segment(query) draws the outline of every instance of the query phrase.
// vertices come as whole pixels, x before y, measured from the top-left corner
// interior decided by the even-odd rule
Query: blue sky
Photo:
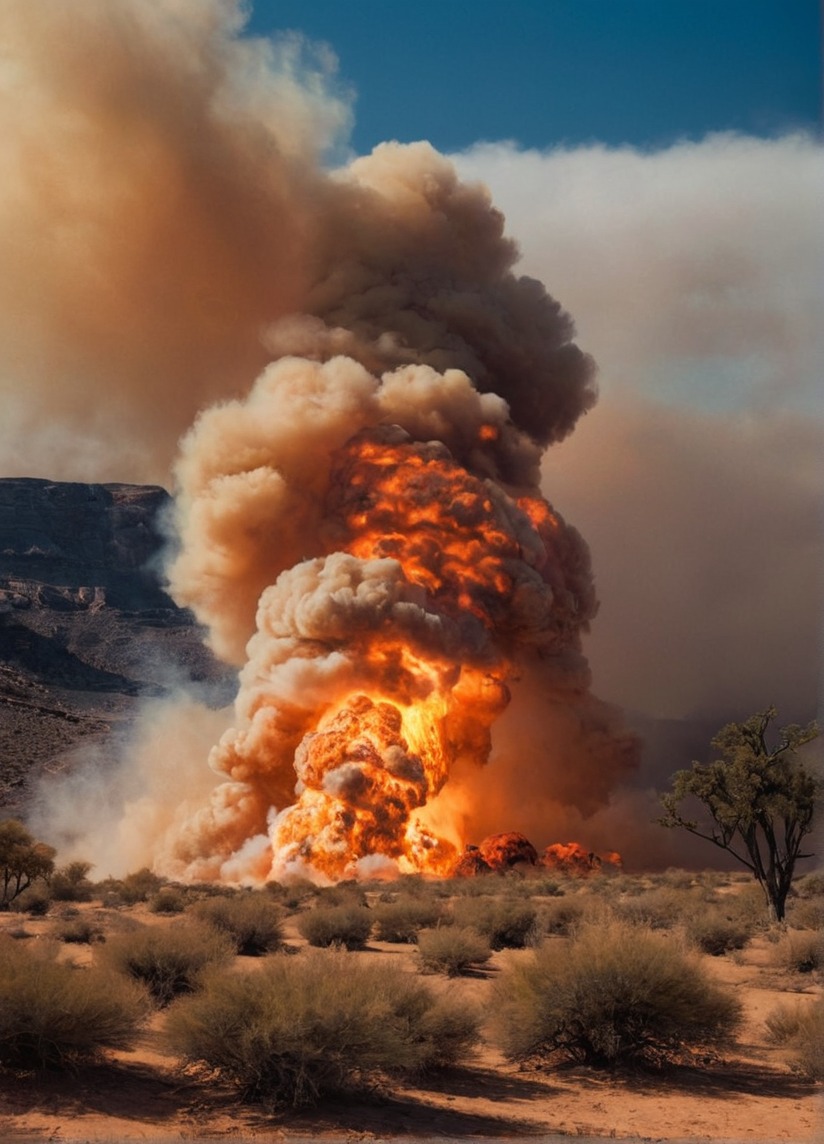
[[[511,140],[526,148],[595,141],[659,148],[682,138],[700,138],[709,132],[730,130],[764,136],[821,126],[821,38],[818,0],[509,0],[416,0],[255,0],[248,31],[258,35],[291,28],[330,46],[338,57],[340,80],[356,94],[353,148],[362,154],[384,139],[427,139],[442,151],[461,150],[480,140]]]

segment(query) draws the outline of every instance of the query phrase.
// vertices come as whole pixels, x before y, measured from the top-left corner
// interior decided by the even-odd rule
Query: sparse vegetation
[[[814,1002],[805,1005],[800,1002],[780,1005],[768,1015],[765,1022],[769,1041],[789,1050],[791,1060],[797,1071],[813,1080],[824,1080],[824,997],[819,996]]]
[[[535,931],[537,911],[531,903],[509,898],[470,898],[458,899],[454,904],[452,914],[455,925],[461,928],[472,927],[486,938],[492,950],[500,950],[506,948],[523,948]]]
[[[95,1059],[103,1048],[129,1048],[148,1009],[145,992],[133,983],[101,970],[79,969],[56,961],[54,947],[40,944],[35,950],[0,937],[0,1065],[20,1069],[69,1068]]]
[[[104,931],[93,919],[87,916],[70,918],[56,922],[52,931],[55,938],[65,943],[74,944],[90,944],[105,940]]]
[[[178,914],[184,911],[188,903],[186,895],[176,888],[167,886],[162,888],[148,900],[148,908],[152,913],[161,914]]]
[[[779,937],[772,950],[772,962],[775,967],[795,973],[811,973],[824,967],[824,933],[820,931],[802,931],[788,930]]]
[[[51,895],[54,901],[71,902],[86,902],[91,900],[94,890],[93,884],[89,881],[88,876],[92,864],[84,861],[74,861],[56,870],[50,881]]]
[[[817,737],[820,731],[814,722],[805,727],[791,725],[779,729],[774,747],[768,741],[769,727],[778,714],[773,706],[740,723],[727,724],[711,741],[721,757],[706,765],[694,761],[691,769],[677,772],[673,778],[673,790],[661,798],[665,813],[659,821],[663,826],[682,828],[724,850],[747,868],[761,887],[774,920],[783,920],[797,860],[811,855],[802,853],[804,839],[811,833],[822,783],[807,767],[798,751]],[[703,806],[704,822],[686,816],[681,807],[692,799]]]
[[[229,938],[238,954],[249,956],[259,956],[277,949],[283,942],[281,911],[277,904],[261,892],[248,891],[236,896],[211,898],[197,904],[193,911],[195,916]]]
[[[491,947],[488,939],[472,927],[461,927],[453,925],[420,931],[418,938],[418,949],[421,965],[425,971],[443,973],[449,976],[459,975],[486,963],[491,958]]]
[[[205,1062],[235,1082],[246,1096],[281,1105],[311,1104],[327,1094],[367,1084],[377,1073],[408,1074],[448,1065],[462,1055],[477,1037],[477,1019],[465,1007],[439,1000],[423,983],[394,966],[369,966],[341,952],[312,951],[297,958],[277,954],[253,977],[233,974],[213,975],[201,995],[178,1003],[169,1013],[168,1034],[176,1050],[186,1059]]]
[[[728,1042],[740,1021],[742,1007],[735,997],[716,984],[694,959],[681,953],[667,936],[615,921],[608,926],[587,927],[567,942],[548,942],[528,959],[510,967],[495,988],[496,1028],[505,1051],[511,1059],[526,1060],[556,1055],[593,1065],[611,1065],[624,1061],[655,1063],[675,1059],[691,1048]]]
[[[570,895],[555,900],[542,906],[540,912],[540,925],[543,933],[554,935],[567,935],[577,925],[581,922],[585,912],[585,903],[582,897]]]
[[[378,903],[373,911],[376,927],[376,936],[378,940],[389,942],[414,944],[421,929],[433,927],[437,924],[441,916],[442,908],[437,900],[427,898],[422,895],[415,896],[403,895],[392,901]]]
[[[54,870],[55,850],[46,844],[35,840],[22,823],[14,819],[0,820],[0,911],[8,910],[12,901],[31,887],[35,882],[48,882]]]
[[[359,905],[349,905],[326,906],[319,905],[299,916],[298,927],[300,932],[310,945],[317,947],[326,947],[341,945],[350,950],[363,948],[369,937],[373,923],[373,915],[367,907]]]
[[[702,952],[715,956],[720,956],[730,951],[744,948],[752,936],[752,926],[745,921],[729,914],[718,906],[710,906],[706,910],[698,911],[686,917],[685,926],[688,937]]]
[[[180,994],[194,991],[201,983],[205,970],[227,962],[234,952],[232,942],[226,937],[203,923],[183,921],[168,925],[144,927],[114,936],[103,948],[102,958],[105,964],[145,985],[158,1004],[165,1005]]]
[[[679,923],[686,912],[694,910],[697,903],[703,900],[702,892],[684,888],[678,889],[669,884],[663,884],[640,894],[628,897],[618,904],[618,911],[621,917],[630,923],[658,930],[670,930]]]

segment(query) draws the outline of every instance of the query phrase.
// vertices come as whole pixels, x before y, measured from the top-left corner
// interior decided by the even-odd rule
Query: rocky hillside
[[[170,498],[162,488],[118,484],[92,485],[29,479],[0,479],[0,804],[7,813],[23,805],[33,778],[43,769],[61,765],[58,759],[87,736],[109,737],[132,718],[140,696],[161,694],[181,678],[199,681],[213,688],[216,702],[230,695],[227,673],[203,646],[202,634],[188,611],[178,608],[161,587],[158,562],[163,543],[159,522]]]

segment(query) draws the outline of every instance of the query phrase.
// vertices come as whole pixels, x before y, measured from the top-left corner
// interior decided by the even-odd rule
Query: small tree
[[[28,888],[37,879],[49,880],[54,868],[55,849],[45,844],[36,841],[19,820],[7,819],[0,823],[0,910],[7,911],[11,902]]]
[[[798,749],[816,738],[820,731],[814,722],[806,727],[790,725],[778,730],[778,743],[770,747],[766,732],[778,713],[773,706],[745,721],[726,725],[711,742],[722,757],[707,764],[693,763],[691,769],[676,772],[671,792],[661,797],[666,814],[658,821],[666,827],[680,827],[728,852],[751,871],[763,889],[773,919],[782,921],[797,860],[811,855],[800,852],[804,837],[811,833],[821,784],[798,757]],[[681,803],[690,796],[700,801],[709,814],[710,821],[700,823],[681,814]]]

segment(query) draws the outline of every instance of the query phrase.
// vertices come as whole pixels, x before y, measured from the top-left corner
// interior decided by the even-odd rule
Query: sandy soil
[[[464,1066],[417,1085],[397,1085],[368,1099],[341,1100],[310,1112],[268,1114],[258,1107],[240,1105],[233,1091],[215,1079],[182,1069],[163,1045],[162,1014],[155,1017],[132,1053],[111,1053],[106,1064],[70,1076],[13,1077],[0,1075],[0,1140],[18,1144],[24,1141],[82,1142],[243,1140],[289,1142],[334,1137],[353,1142],[391,1138],[484,1139],[529,1136],[668,1141],[811,1142],[824,1140],[824,1110],[820,1088],[792,1073],[781,1051],[765,1043],[764,1015],[789,994],[809,1004],[821,988],[808,977],[794,977],[769,968],[766,942],[757,938],[742,955],[706,959],[714,974],[731,985],[744,1002],[747,1020],[735,1049],[725,1057],[660,1075],[604,1075],[578,1066],[529,1071],[506,1062],[492,1046],[484,1044]],[[493,980],[511,953],[500,953],[478,976],[456,979],[429,978],[439,988],[458,992],[483,1006]],[[376,941],[359,957],[393,957],[416,973],[413,950]],[[47,919],[23,920],[33,942],[46,936],[52,923]],[[64,955],[82,961],[92,957],[88,947],[64,946]],[[129,915],[158,925],[166,922],[136,906]],[[0,931],[21,925],[21,918],[9,914],[0,921]],[[259,960],[238,958],[238,970],[253,971]],[[300,944],[296,931],[289,931],[290,944]]]

